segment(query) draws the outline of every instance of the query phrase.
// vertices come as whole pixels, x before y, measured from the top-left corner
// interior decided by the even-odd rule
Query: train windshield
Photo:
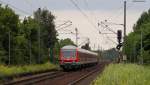
[[[63,57],[69,58],[70,57],[75,57],[76,55],[76,51],[74,50],[64,50],[62,51]]]

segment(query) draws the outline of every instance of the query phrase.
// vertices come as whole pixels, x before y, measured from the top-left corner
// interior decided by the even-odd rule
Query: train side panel
[[[79,61],[81,65],[85,65],[96,64],[98,61],[98,57],[96,55],[85,53],[79,51]]]

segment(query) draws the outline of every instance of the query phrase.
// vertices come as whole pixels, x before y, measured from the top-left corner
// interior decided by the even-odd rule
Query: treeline
[[[125,46],[123,48],[124,53],[128,56],[127,57],[128,61],[133,62],[149,63],[150,63],[150,9],[146,12],[142,13],[141,17],[139,18],[137,22],[134,26],[133,29],[135,30],[127,36],[126,39]]]
[[[15,14],[15,13],[12,9],[7,6],[4,6],[0,5],[0,64],[4,64],[9,65],[7,64],[14,65],[35,64],[40,63],[46,63],[44,62],[50,61],[49,54],[50,53],[48,49],[53,50],[51,51],[52,53],[54,49],[58,50],[56,51],[60,50],[55,48],[60,47],[59,48],[63,45],[59,45],[61,44],[63,40],[61,41],[57,39],[57,32],[55,28],[55,24],[54,21],[55,17],[51,12],[46,9],[40,9],[40,8],[36,11],[34,13],[32,17],[27,17],[22,20],[19,19],[19,15]],[[66,44],[74,44],[71,40]],[[58,52],[56,52],[58,56],[59,55]]]

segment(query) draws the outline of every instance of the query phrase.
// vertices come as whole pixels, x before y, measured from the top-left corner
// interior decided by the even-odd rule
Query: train
[[[62,70],[68,70],[77,69],[81,69],[85,67],[95,65],[97,64],[99,60],[98,59],[98,54],[94,52],[79,48],[75,46],[71,45],[67,45],[63,47],[60,49],[60,67],[64,69]]]

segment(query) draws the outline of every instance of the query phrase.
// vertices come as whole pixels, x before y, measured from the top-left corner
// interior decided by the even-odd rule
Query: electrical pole
[[[124,1],[124,41],[125,43],[126,31],[126,1]]]
[[[124,29],[124,37],[123,40],[124,38],[123,45],[125,48],[126,46],[126,2],[127,4],[126,0],[124,2],[124,25],[123,23]],[[126,53],[126,52],[125,51],[125,53]],[[130,57],[130,59],[131,59],[131,58]]]
[[[78,30],[79,29],[75,28],[76,34],[76,44],[78,48]]]
[[[10,64],[10,30],[9,32],[9,66]]]

